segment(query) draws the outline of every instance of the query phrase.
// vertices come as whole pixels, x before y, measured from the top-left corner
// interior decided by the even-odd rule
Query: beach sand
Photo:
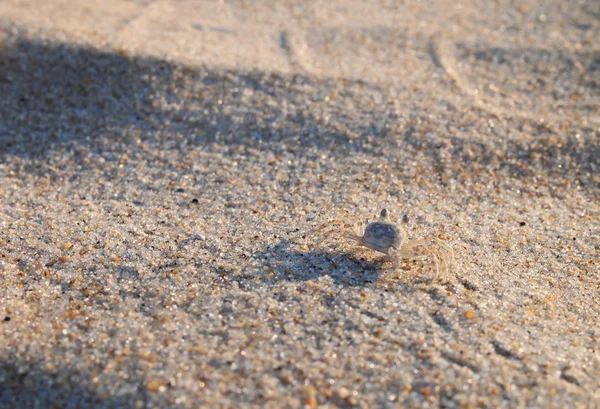
[[[231,1],[4,1],[0,5],[0,408],[376,408],[600,408],[600,4],[596,1],[383,1],[379,2]],[[404,218],[409,238],[441,238],[453,247],[457,261],[444,280],[434,280],[432,257],[407,260],[396,270],[384,255],[357,246],[338,233],[314,229],[334,219],[348,227],[376,219],[383,207],[397,223]]]

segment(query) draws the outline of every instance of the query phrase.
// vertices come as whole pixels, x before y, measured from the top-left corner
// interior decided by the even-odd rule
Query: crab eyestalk
[[[380,220],[384,221],[385,220],[387,219],[388,215],[388,213],[386,209],[385,208],[381,210],[380,215]]]

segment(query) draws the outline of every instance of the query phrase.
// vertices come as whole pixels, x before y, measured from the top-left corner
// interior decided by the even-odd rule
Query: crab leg
[[[456,264],[455,253],[453,249],[447,244],[441,240],[434,237],[433,241],[443,249],[450,255],[450,264],[456,268]],[[448,264],[446,260],[446,257],[441,257],[443,258],[446,265]]]

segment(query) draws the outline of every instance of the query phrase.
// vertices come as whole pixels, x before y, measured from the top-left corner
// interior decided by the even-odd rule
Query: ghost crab
[[[453,250],[447,243],[435,237],[421,238],[407,240],[406,231],[399,225],[389,221],[387,209],[383,209],[380,213],[379,220],[374,222],[368,222],[364,229],[355,225],[354,232],[349,232],[338,227],[330,227],[332,223],[335,225],[338,221],[333,221],[322,225],[315,230],[315,234],[320,237],[317,241],[317,246],[330,237],[332,233],[337,233],[359,245],[387,255],[393,263],[393,270],[398,268],[402,260],[413,259],[424,257],[428,257],[433,260],[435,271],[434,281],[440,278],[445,282],[450,266],[456,266],[455,254]],[[348,228],[348,222],[342,226]]]

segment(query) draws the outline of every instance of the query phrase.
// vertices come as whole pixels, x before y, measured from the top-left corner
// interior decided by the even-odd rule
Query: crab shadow
[[[267,247],[261,252],[255,254],[254,258],[260,260],[261,267],[258,274],[262,275],[263,283],[274,284],[284,281],[291,282],[301,282],[316,281],[327,275],[337,286],[354,287],[366,287],[375,285],[379,282],[390,279],[397,286],[407,289],[413,285],[421,283],[430,284],[432,280],[426,277],[404,277],[401,269],[393,271],[391,262],[384,256],[367,256],[367,252],[360,249],[345,251],[318,249],[304,251],[296,250],[297,244],[284,240],[278,244]]]

